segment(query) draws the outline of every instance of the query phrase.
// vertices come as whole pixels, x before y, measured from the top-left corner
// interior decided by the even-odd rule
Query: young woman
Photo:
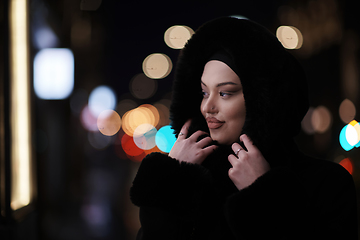
[[[298,151],[293,139],[300,129],[301,120],[308,110],[307,88],[305,74],[295,58],[288,53],[274,35],[261,26],[251,21],[225,17],[210,21],[197,30],[180,54],[175,75],[171,113],[172,126],[178,138],[169,154],[153,153],[143,159],[130,192],[132,202],[140,208],[141,229],[138,234],[138,239],[298,239],[357,239],[357,224],[355,190],[352,176],[339,165],[332,162],[311,158]]]

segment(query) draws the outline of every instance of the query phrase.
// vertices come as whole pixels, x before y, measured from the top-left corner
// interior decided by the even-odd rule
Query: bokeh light
[[[143,69],[144,74],[148,77],[154,79],[160,79],[164,78],[169,75],[172,69],[172,62],[170,58],[167,55],[158,53],[155,53],[148,56],[144,59],[142,67]]]
[[[117,102],[115,93],[114,92],[110,87],[102,85],[95,88],[90,94],[88,103],[89,107],[91,113],[96,117],[102,112],[105,110],[111,109],[114,110]]]
[[[156,143],[155,142],[155,138],[157,131],[155,127],[153,125],[149,124],[141,124],[135,129],[133,137],[134,142],[138,148],[145,150],[149,150],[155,147]]]
[[[327,108],[323,106],[318,106],[320,107],[315,108],[312,114],[311,119],[312,125],[314,129],[317,133],[323,133],[327,131],[330,127],[332,123],[332,117],[330,112]]]
[[[123,159],[128,159],[128,157],[124,150],[123,149],[121,143],[122,138],[125,133],[120,129],[115,140],[113,145],[115,154],[118,158]]]
[[[97,125],[98,129],[103,135],[110,136],[115,135],[119,130],[121,126],[121,119],[119,115],[116,111],[112,110],[105,110],[98,116],[97,121]]]
[[[176,140],[175,134],[174,134],[172,129],[171,129],[170,125],[167,125],[159,129],[156,135],[155,139],[157,147],[162,151],[166,153],[169,153],[173,146]]]
[[[167,29],[164,35],[164,40],[167,45],[171,48],[176,49],[181,49],[185,46],[186,42],[190,39],[194,32],[190,27],[178,25],[176,25]]]
[[[353,173],[353,165],[351,160],[349,159],[351,158],[346,158],[342,160],[341,160],[339,164],[342,166],[351,174]]]
[[[295,27],[291,26],[281,26],[277,28],[276,35],[278,39],[282,44],[285,47],[283,48],[292,49],[300,49],[303,43],[303,38],[301,33],[300,30]]]
[[[34,27],[33,31],[34,33],[33,42],[35,46],[39,49],[50,48],[55,48],[57,47],[59,43],[59,39],[58,38],[54,32],[44,21],[43,25],[39,27]]]
[[[132,137],[126,134],[124,134],[121,139],[121,144],[122,148],[126,154],[128,158],[134,161],[140,161],[146,156],[144,151],[136,146],[135,142],[134,142]]]
[[[156,107],[150,104],[143,104],[138,107],[140,108],[146,108],[148,113],[150,111],[151,113],[149,117],[151,117],[151,122],[149,122],[151,125],[156,126],[158,125],[160,118],[159,112]]]
[[[151,108],[149,104],[145,104],[127,112],[123,115],[123,119],[122,126],[123,130],[127,135],[132,136],[133,136],[135,129],[142,124],[149,124],[153,126],[156,126],[159,120],[159,115],[157,115],[153,113],[158,111],[157,110],[153,108]]]
[[[354,104],[349,99],[344,99],[340,105],[339,110],[339,115],[342,121],[347,124],[348,123],[354,119],[356,114],[356,108]]]
[[[157,89],[157,81],[154,80],[148,77],[145,74],[141,73],[135,76],[130,82],[129,87],[131,94],[135,97],[139,99],[146,99],[152,97],[155,93]]]
[[[74,57],[72,52],[70,49],[62,48],[46,48],[48,49],[43,49],[37,53],[34,59],[34,90],[36,94],[40,99],[55,100],[64,99],[68,97],[72,92],[74,87]]]
[[[360,140],[360,125],[357,121],[353,120],[348,124],[349,126],[347,130],[352,133],[349,133],[349,137],[347,137],[349,143],[354,146],[358,144]],[[350,128],[352,130],[349,130]],[[351,134],[351,138],[350,136]]]
[[[344,126],[340,133],[339,138],[340,144],[342,148],[346,151],[349,151],[355,147],[360,147],[360,125],[357,121],[353,120],[348,124]]]
[[[352,146],[355,146],[356,145],[358,141],[358,137],[356,129],[353,126],[349,125],[348,126],[346,129],[345,135],[348,143]]]
[[[312,119],[312,115],[314,111],[314,108],[312,107],[310,107],[308,111],[304,117],[301,123],[302,129],[306,134],[310,135],[315,133],[315,131],[313,127],[311,119]]]
[[[80,121],[83,127],[88,131],[98,131],[97,122],[97,118],[91,113],[89,108],[87,104],[82,110],[80,116]]]

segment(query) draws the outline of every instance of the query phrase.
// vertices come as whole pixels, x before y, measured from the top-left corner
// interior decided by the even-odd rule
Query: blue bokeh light
[[[117,100],[114,91],[109,87],[104,85],[96,87],[92,92],[91,92],[89,97],[88,104],[90,111],[95,117],[99,116],[100,113],[105,110],[109,110],[109,109],[113,110],[115,109]]]
[[[340,144],[342,148],[346,151],[350,151],[354,146],[351,146],[348,142],[346,138],[346,130],[348,126],[347,124],[346,126],[344,126],[340,133],[339,138]]]
[[[176,140],[175,134],[174,134],[172,129],[171,129],[170,125],[163,126],[165,127],[160,128],[156,134],[155,139],[156,144],[159,149],[164,152],[169,153],[173,146]]]

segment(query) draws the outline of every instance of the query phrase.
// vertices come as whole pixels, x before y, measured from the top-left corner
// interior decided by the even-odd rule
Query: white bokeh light
[[[68,97],[72,92],[74,87],[74,57],[72,52],[70,49],[62,48],[48,48],[42,50],[37,53],[34,59],[34,89],[36,94],[40,99],[55,100],[64,99]]]
[[[359,137],[357,131],[355,127],[349,124],[347,128],[346,127],[346,131],[345,133],[346,139],[351,146],[355,146],[359,141]]]

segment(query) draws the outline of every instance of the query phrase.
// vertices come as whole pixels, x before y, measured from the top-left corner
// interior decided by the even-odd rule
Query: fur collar
[[[306,78],[303,70],[295,58],[286,51],[274,35],[263,27],[249,20],[224,17],[208,22],[198,29],[180,53],[175,73],[173,88],[173,97],[170,112],[171,124],[176,136],[187,119],[192,119],[192,124],[189,130],[189,135],[197,130],[210,132],[200,111],[200,104],[202,99],[200,81],[204,66],[211,55],[220,49],[224,50],[231,55],[239,71],[239,76],[243,87],[246,109],[246,120],[242,132],[248,135],[270,163],[280,161],[277,157],[279,150],[286,149],[289,141],[299,132],[301,121],[308,109],[308,102]]]

